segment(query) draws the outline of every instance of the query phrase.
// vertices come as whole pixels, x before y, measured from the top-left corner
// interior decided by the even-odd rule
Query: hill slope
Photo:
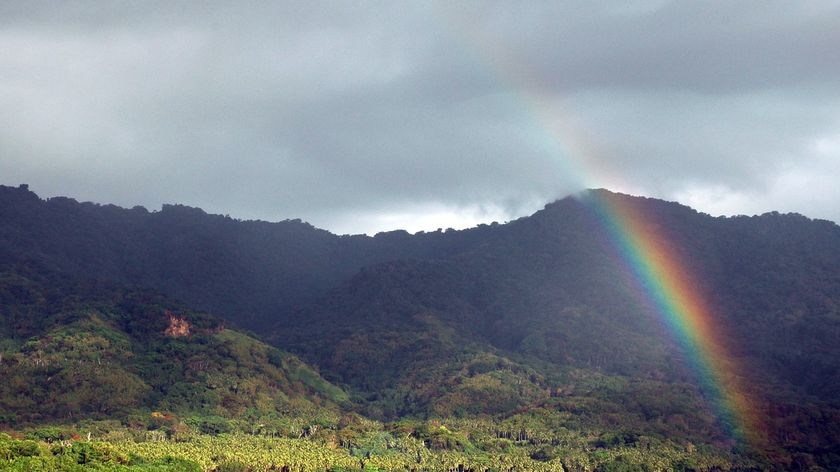
[[[155,289],[184,301],[195,307],[235,319],[239,325],[254,329],[264,328],[281,313],[318,297],[365,266],[379,262],[407,257],[434,257],[457,252],[472,244],[473,232],[437,232],[413,237],[403,231],[367,236],[337,236],[296,219],[275,223],[236,220],[180,205],[164,205],[161,211],[150,212],[141,207],[125,209],[110,205],[83,203],[62,196],[43,200],[23,185],[19,187],[0,186],[0,255],[22,255],[41,262],[46,266],[78,277],[106,279]]]
[[[316,372],[295,357],[267,345],[243,333],[226,328],[221,318],[191,310],[184,305],[149,290],[129,289],[106,283],[78,281],[30,262],[0,263],[0,374],[4,380],[0,385],[0,423],[17,424],[24,422],[67,421],[96,418],[126,418],[134,414],[157,410],[186,415],[193,414],[235,417],[247,414],[268,415],[280,412],[308,414],[318,408],[338,410],[338,403],[347,404],[347,394],[322,379]]]
[[[321,380],[308,384],[281,363],[270,368],[265,346],[229,333],[191,311],[201,345],[212,348],[195,357],[175,357],[175,365],[158,370],[178,374],[160,380],[137,373],[165,358],[139,347],[131,320],[144,319],[138,332],[155,333],[155,345],[202,350],[164,335],[171,311],[177,317],[189,310],[147,300],[137,293],[98,295],[77,287],[52,293],[37,273],[62,274],[73,280],[101,279],[99,285],[149,287],[225,316],[232,323],[259,329],[267,339],[317,365],[326,379],[346,389],[365,414],[377,418],[430,417],[491,418],[515,423],[525,416],[543,424],[560,414],[563,428],[676,438],[725,446],[732,442],[685,360],[686,356],[619,259],[584,201],[590,194],[556,201],[533,215],[502,225],[411,235],[401,231],[371,236],[336,236],[298,221],[273,223],[239,221],[172,204],[159,212],[80,203],[62,197],[43,201],[26,188],[0,187],[0,259],[8,265],[26,259],[30,272],[15,267],[3,281],[5,314],[0,329],[6,336],[3,364],[29,365],[56,352],[97,362],[96,351],[64,353],[55,340],[73,338],[72,346],[104,345],[118,372],[114,387],[129,389],[123,396],[136,399],[157,391],[147,408],[226,408],[224,391],[215,379],[234,379],[237,365],[253,366],[260,377],[276,378],[278,388],[232,410],[248,410],[303,395],[311,405],[343,402],[341,393]],[[746,384],[766,425],[767,451],[786,463],[840,465],[840,346],[840,228],[833,223],[773,213],[752,217],[714,218],[679,204],[600,191],[600,198],[619,199],[655,226],[694,276],[695,287],[714,309],[714,320],[736,361],[747,373]],[[197,400],[173,387],[180,375],[200,383],[211,392]],[[216,351],[228,357],[217,371],[205,373],[191,371]],[[112,414],[125,406],[97,404],[92,392],[84,402],[93,414]],[[49,396],[55,376],[42,372],[38,393]],[[72,306],[43,317],[42,301]],[[7,407],[25,416],[31,405],[9,403]],[[236,388],[268,389],[235,379]],[[60,415],[34,407],[32,415]],[[61,382],[84,390],[85,382]],[[16,392],[2,392],[8,403]],[[138,353],[124,355],[126,344]]]
[[[579,199],[569,198],[552,204],[536,214],[496,228],[480,243],[463,252],[433,260],[401,260],[370,266],[338,288],[323,301],[300,311],[276,330],[275,340],[320,366],[329,379],[365,393],[370,414],[390,417],[408,414],[507,414],[537,405],[563,411],[571,410],[595,423],[613,421],[637,431],[706,440],[725,437],[697,386],[697,378],[661,317],[652,310],[602,234],[602,229]],[[646,222],[657,224],[696,277],[697,288],[715,308],[713,320],[748,377],[744,380],[762,415],[769,443],[788,450],[838,451],[840,410],[840,345],[840,229],[835,224],[794,215],[767,214],[757,217],[713,218],[674,203],[604,193],[601,197],[621,199],[646,215]],[[316,338],[309,326],[319,326]]]

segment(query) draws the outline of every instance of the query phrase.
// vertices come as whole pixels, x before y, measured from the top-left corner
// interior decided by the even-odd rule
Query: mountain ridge
[[[714,308],[713,317],[734,359],[748,371],[747,387],[769,424],[766,434],[774,452],[792,462],[793,454],[806,453],[825,465],[840,457],[840,405],[840,349],[835,342],[840,336],[840,228],[834,222],[772,212],[759,216],[712,217],[677,203],[598,190],[554,201],[532,215],[501,224],[481,225],[470,229],[410,234],[400,230],[369,236],[337,236],[297,220],[274,223],[236,220],[182,205],[167,205],[159,212],[82,203],[63,197],[44,200],[24,187],[0,187],[0,263],[10,264],[22,258],[42,271],[70,279],[150,289],[258,332],[267,341],[300,357],[349,396],[347,407],[379,420],[489,417],[502,422],[534,410],[544,412],[538,423],[560,413],[569,429],[606,432],[617,427],[648,437],[677,437],[695,443],[727,447],[731,440],[701,388],[684,351],[629,274],[585,198],[616,199],[642,215],[694,275],[693,288]]]

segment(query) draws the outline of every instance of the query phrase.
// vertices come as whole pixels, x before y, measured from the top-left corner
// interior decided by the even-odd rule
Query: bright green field
[[[87,428],[43,427],[25,432],[0,433],[0,471],[65,471],[88,470],[117,471],[255,471],[282,470],[284,466],[295,472],[352,470],[425,471],[473,470],[478,471],[576,471],[580,472],[639,471],[745,471],[757,465],[736,460],[733,456],[714,449],[647,437],[623,437],[619,435],[588,437],[569,431],[556,432],[550,436],[525,429],[516,432],[513,439],[503,438],[510,432],[497,430],[502,424],[479,420],[408,422],[384,424],[356,417],[335,428],[311,429],[301,438],[280,437],[262,424],[252,425],[254,434],[243,432],[241,426],[228,433],[203,434],[183,423],[174,422],[165,428],[148,430],[117,427],[112,423],[92,424]]]

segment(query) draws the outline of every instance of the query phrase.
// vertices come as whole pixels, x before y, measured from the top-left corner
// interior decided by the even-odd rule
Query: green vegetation
[[[840,470],[840,227],[794,215],[767,214],[759,217],[713,218],[672,203],[603,193],[636,206],[660,231],[690,269],[731,354],[759,417],[761,444],[738,444],[667,326],[641,294],[583,204],[572,198],[555,202],[533,216],[502,225],[410,235],[400,231],[370,236],[335,236],[300,222],[243,222],[176,205],[157,212],[81,203],[62,197],[43,201],[24,188],[0,187],[0,430],[0,462],[3,470],[263,470],[288,466],[293,470],[659,471]]]
[[[533,435],[512,440],[502,438],[508,431],[499,430],[499,424],[489,420],[404,422],[383,424],[358,417],[344,417],[340,422],[298,439],[265,432],[237,420],[230,432],[214,435],[202,433],[182,422],[178,430],[154,435],[155,430],[131,428],[114,424],[90,423],[83,426],[40,428],[14,438],[7,434],[0,435],[0,470],[195,471],[259,470],[330,471],[380,470],[385,471],[408,470],[446,471],[451,470],[605,471],[628,470],[744,470],[758,465],[712,448],[699,448],[692,445],[641,436],[630,442],[603,444],[593,437],[562,430],[557,434],[541,428],[540,422],[525,426]],[[84,439],[90,432],[95,432],[93,439]]]
[[[294,356],[276,349],[240,332],[226,328],[219,318],[190,310],[178,303],[151,292],[80,283],[43,271],[32,273],[31,265],[8,265],[0,268],[0,296],[4,317],[15,329],[7,335],[0,363],[0,424],[39,423],[85,419],[128,418],[139,412],[164,411],[185,415],[197,412],[204,416],[227,417],[263,416],[280,413],[301,415],[316,411],[336,416],[340,405],[348,405],[348,396]],[[180,326],[189,332],[175,333],[172,326]],[[208,432],[225,432],[207,425]]]

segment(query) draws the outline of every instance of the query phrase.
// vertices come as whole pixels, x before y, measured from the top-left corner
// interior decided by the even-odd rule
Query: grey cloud
[[[639,15],[607,14],[595,8],[570,8],[568,2],[553,2],[535,7],[530,14],[519,14],[517,4],[501,3],[493,20],[475,26],[471,8],[453,13],[458,29],[476,30],[470,35],[476,47],[500,56],[502,61],[518,62],[548,87],[568,90],[607,87],[642,89],[680,88],[708,92],[725,92],[812,82],[840,75],[840,53],[836,47],[840,39],[840,31],[836,26],[840,18],[840,4],[836,2],[806,2],[795,4],[788,2],[676,2],[666,2]]]
[[[67,194],[82,199],[156,208],[163,202],[180,202],[239,217],[273,219],[299,217],[324,226],[359,232],[416,213],[462,215],[466,224],[486,218],[510,218],[578,189],[585,181],[569,170],[582,165],[587,182],[669,198],[683,197],[712,209],[737,213],[748,199],[781,202],[780,192],[791,193],[790,181],[833,172],[824,162],[840,158],[840,149],[815,143],[837,141],[840,121],[838,2],[682,2],[637,0],[622,2],[449,2],[427,3],[381,2],[44,2],[4,2],[0,7],[0,170],[5,185],[26,182],[43,195]],[[806,187],[788,198],[801,213],[832,214],[833,197],[806,198]],[[564,143],[571,133],[592,143],[584,152]],[[552,119],[575,131],[552,129]]]

